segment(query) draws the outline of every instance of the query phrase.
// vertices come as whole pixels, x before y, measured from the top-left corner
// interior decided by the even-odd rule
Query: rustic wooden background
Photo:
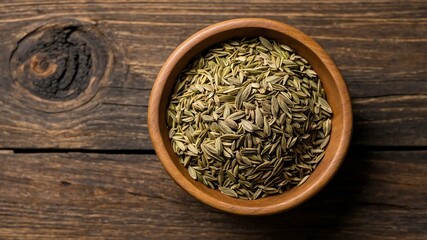
[[[0,239],[52,239],[69,238],[102,239],[226,239],[427,239],[427,1],[397,1],[351,1],[339,0],[317,1],[234,0],[138,1],[30,1],[1,1],[0,6]],[[319,42],[336,62],[349,86],[354,110],[354,130],[351,148],[344,165],[332,182],[312,200],[289,212],[269,217],[243,217],[224,214],[199,203],[177,187],[162,168],[154,153],[147,132],[147,106],[151,86],[162,64],[174,48],[193,33],[213,23],[238,17],[263,17],[278,20],[297,27]],[[106,76],[98,85],[90,86],[78,98],[42,100],[19,86],[36,80],[23,74],[18,81],[14,74],[16,62],[23,61],[22,49],[35,49],[40,46],[31,36],[47,26],[68,26],[71,31],[78,31],[80,24],[101,35],[102,41],[94,40],[91,47],[97,51],[96,57],[106,66],[95,68]],[[115,57],[106,62],[104,55]]]

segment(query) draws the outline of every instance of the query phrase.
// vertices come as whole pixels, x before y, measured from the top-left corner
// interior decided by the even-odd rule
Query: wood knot
[[[30,65],[31,67],[31,72],[40,77],[48,77],[55,73],[58,66],[56,63],[52,62],[51,63],[49,58],[45,56],[36,55],[32,57]]]
[[[100,33],[91,25],[82,23],[76,20],[65,23],[56,23],[40,27],[23,37],[19,42],[10,59],[10,68],[14,81],[32,94],[43,99],[57,101],[64,101],[76,98],[88,89],[86,88],[97,86],[93,81],[99,81],[111,65],[106,42]]]

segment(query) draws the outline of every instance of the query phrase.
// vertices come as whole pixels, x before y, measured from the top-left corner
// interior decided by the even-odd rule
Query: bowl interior
[[[214,25],[197,33],[188,39],[175,50],[164,65],[153,88],[153,92],[157,92],[155,97],[160,100],[158,106],[154,106],[156,110],[156,118],[152,120],[150,127],[156,128],[161,139],[153,141],[154,146],[164,167],[174,180],[185,190],[199,200],[218,209],[233,213],[249,215],[258,215],[276,213],[293,207],[303,202],[319,191],[334,175],[344,157],[348,147],[351,131],[351,108],[347,90],[344,82],[338,70],[332,61],[320,46],[300,31],[287,25],[269,20],[248,20],[230,21]],[[166,112],[169,99],[178,76],[184,67],[196,56],[214,45],[232,39],[247,38],[263,36],[289,46],[308,61],[321,79],[327,98],[333,111],[331,137],[323,159],[305,183],[281,194],[255,200],[243,200],[229,197],[216,190],[210,189],[190,177],[186,169],[179,161],[171,146],[166,123]]]

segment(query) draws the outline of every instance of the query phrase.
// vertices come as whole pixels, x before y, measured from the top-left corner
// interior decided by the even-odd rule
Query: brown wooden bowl
[[[210,26],[194,34],[176,48],[166,61],[159,73],[151,91],[148,112],[148,124],[151,140],[159,159],[170,176],[181,188],[200,201],[210,206],[226,212],[243,215],[265,215],[278,213],[292,208],[302,203],[320,191],[331,179],[337,171],[343,161],[349,146],[352,129],[352,114],[350,98],[344,81],[339,71],[329,56],[314,40],[295,28],[279,22],[265,19],[251,18],[244,18],[221,22]],[[191,178],[186,169],[179,161],[171,146],[166,121],[166,112],[171,94],[178,76],[181,71],[194,57],[210,47],[227,40],[246,37],[257,37],[262,36],[288,45],[309,62],[320,78],[326,93],[327,99],[333,111],[331,137],[323,159],[305,183],[281,194],[254,200],[245,200],[229,197],[216,190],[211,189]]]

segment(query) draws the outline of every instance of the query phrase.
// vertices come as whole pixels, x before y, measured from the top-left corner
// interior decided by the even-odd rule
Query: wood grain
[[[148,98],[151,86],[163,62],[174,48],[193,33],[210,24],[237,17],[265,17],[284,22],[297,27],[319,42],[335,61],[347,82],[353,100],[354,120],[354,144],[373,146],[427,146],[427,107],[427,71],[425,67],[427,63],[427,3],[423,1],[384,1],[354,2],[340,0],[322,1],[291,1],[281,2],[265,0],[235,1],[225,4],[221,1],[180,1],[174,2],[162,1],[150,2],[128,1],[97,1],[89,3],[85,1],[36,1],[3,1],[0,5],[0,51],[4,53],[0,57],[0,103],[0,149],[27,148],[106,149],[152,149],[148,136],[146,118]],[[10,72],[9,59],[18,41],[27,34],[46,23],[66,18],[92,23],[106,38],[115,55],[112,73],[105,85],[97,89],[96,95],[86,103],[75,108],[53,113],[48,110],[49,104],[33,109],[28,102],[29,97],[13,90]]]
[[[68,238],[91,239],[225,239],[284,239],[427,239],[426,183],[427,133],[427,2],[422,0],[397,1],[377,0],[360,2],[343,0],[310,1],[236,0],[231,1],[215,0],[98,1],[4,0],[0,2],[0,128],[0,239],[49,239]],[[148,98],[152,84],[163,62],[178,45],[193,33],[213,23],[237,17],[266,17],[295,26],[320,43],[334,60],[345,78],[353,100],[354,122],[353,147],[338,174],[326,188],[312,200],[289,212],[275,216],[258,218],[237,217],[215,211],[191,198],[170,180],[151,150],[146,123]],[[105,37],[108,47],[114,54],[114,63],[107,81],[98,87],[89,101],[52,112],[52,106],[66,105],[73,100],[35,105],[29,100],[31,96],[13,90],[10,61],[20,39],[49,23],[71,19],[91,25]],[[112,154],[55,153],[67,151],[108,152]],[[50,152],[43,154],[29,154],[38,151]],[[398,151],[409,148],[415,151]],[[76,101],[84,102],[77,96]]]
[[[427,211],[425,203],[427,196],[424,187],[427,180],[427,151],[399,152],[372,152],[355,149],[333,181],[316,197],[299,207],[286,213],[269,217],[248,218],[230,215],[216,211],[196,201],[177,187],[164,171],[155,155],[87,154],[76,153],[62,154],[1,154],[0,169],[0,239],[45,239],[70,238],[99,239],[198,239],[202,238],[215,239],[231,238],[236,239],[281,239],[285,236],[294,239],[423,239],[427,236]]]

